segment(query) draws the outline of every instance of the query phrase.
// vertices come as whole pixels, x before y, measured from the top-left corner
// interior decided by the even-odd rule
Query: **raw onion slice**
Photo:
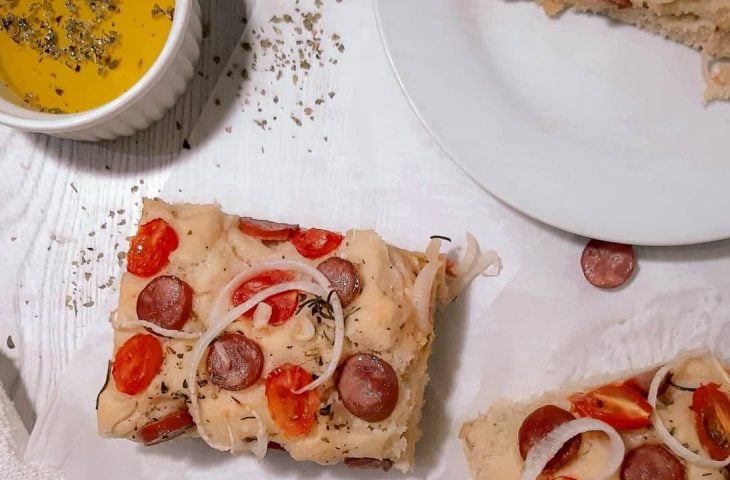
[[[471,283],[477,277],[493,267],[498,275],[501,266],[501,262],[499,257],[495,251],[490,250],[480,255],[472,264],[466,272],[458,276],[449,286],[448,298],[445,300],[448,302],[455,300]]]
[[[427,332],[430,328],[430,308],[432,296],[433,284],[440,267],[437,263],[429,262],[418,274],[414,283],[412,293],[412,303],[415,310],[416,319],[416,323],[419,329]]]
[[[120,321],[113,321],[113,327],[120,330],[125,329],[145,328],[161,336],[178,339],[190,340],[199,338],[201,334],[168,329],[166,329],[155,324],[144,320],[124,320]]]
[[[291,331],[290,331],[292,339],[298,342],[303,343],[312,339],[316,333],[316,328],[310,319],[304,316],[298,316],[293,321],[295,322]]]
[[[724,460],[714,460],[696,453],[687,448],[673,436],[671,434],[664,425],[660,415],[658,413],[656,408],[658,392],[663,381],[670,371],[672,366],[666,365],[657,371],[651,383],[648,395],[648,403],[653,407],[653,413],[651,418],[656,434],[669,449],[676,455],[688,462],[704,468],[719,469],[724,467],[730,465],[730,457]]]
[[[263,302],[258,304],[254,312],[253,319],[253,325],[255,329],[260,329],[268,325],[269,320],[271,317],[273,310],[269,304]]]
[[[604,471],[595,480],[606,480],[615,474],[621,466],[625,452],[625,446],[622,438],[614,428],[602,421],[589,418],[580,418],[564,423],[556,428],[531,448],[525,461],[520,480],[537,480],[548,463],[560,450],[567,441],[580,434],[595,431],[606,433],[610,442],[610,450]]]
[[[254,416],[258,423],[257,438],[256,443],[252,449],[252,451],[258,460],[262,460],[265,456],[268,450],[268,432],[261,418],[256,412],[252,410],[251,412],[253,416]]]
[[[478,244],[474,235],[467,231],[466,236],[466,245],[464,254],[459,262],[451,267],[451,271],[456,278],[464,274],[469,270],[476,260],[478,252]]]

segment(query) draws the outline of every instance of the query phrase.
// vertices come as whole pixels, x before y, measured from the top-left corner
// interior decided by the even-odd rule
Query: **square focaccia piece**
[[[225,214],[215,205],[168,204],[158,200],[146,200],[137,234],[131,239],[117,313],[113,316],[114,346],[107,382],[98,398],[98,429],[103,436],[123,437],[150,445],[181,435],[198,436],[213,448],[234,453],[252,452],[261,458],[269,447],[286,450],[295,460],[332,464],[342,461],[353,467],[397,468],[405,472],[412,468],[427,377],[427,362],[433,337],[432,306],[457,279],[446,273],[446,257],[434,246],[425,253],[414,253],[389,246],[372,230],[350,230],[346,234]]]

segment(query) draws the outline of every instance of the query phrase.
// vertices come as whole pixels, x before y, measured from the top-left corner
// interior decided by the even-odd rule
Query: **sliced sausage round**
[[[628,245],[597,240],[590,240],[584,249],[581,258],[581,265],[585,278],[593,285],[600,288],[615,288],[624,284],[631,276],[635,266],[635,257],[633,247]]]
[[[546,405],[537,409],[525,418],[518,433],[520,455],[524,460],[533,446],[548,435],[552,431],[559,426],[576,418],[568,411],[554,405]],[[569,440],[548,463],[544,471],[554,471],[565,465],[577,457],[583,438],[579,435]]]
[[[653,445],[642,445],[628,452],[624,459],[621,470],[621,480],[684,480],[686,477],[685,467],[669,450],[662,445],[655,444]]]
[[[348,468],[371,469],[380,469],[387,472],[391,469],[393,464],[392,460],[386,459],[348,457],[343,461]]]
[[[361,285],[358,271],[353,263],[345,259],[338,257],[331,257],[319,264],[318,269],[329,281],[332,287],[338,296],[343,307],[345,307],[352,303],[361,291]]]
[[[138,295],[136,309],[138,318],[155,324],[162,328],[173,330],[181,330],[192,312],[193,290],[186,282],[174,276],[161,276],[152,280]]]
[[[342,365],[337,382],[337,389],[344,405],[352,414],[368,422],[378,422],[388,418],[395,408],[399,395],[398,378],[390,364],[375,355],[363,353],[359,353],[349,357]]]
[[[207,368],[212,383],[225,390],[241,390],[249,387],[257,382],[263,373],[264,357],[260,347],[256,342],[240,334],[234,333],[226,333],[213,343],[209,349],[207,360]]]
[[[140,430],[140,437],[147,446],[155,445],[174,438],[182,434],[189,428],[195,424],[192,417],[186,409],[182,411],[175,412],[163,418],[156,420],[145,425]]]

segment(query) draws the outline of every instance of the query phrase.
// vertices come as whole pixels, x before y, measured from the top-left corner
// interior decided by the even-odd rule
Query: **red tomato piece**
[[[292,392],[312,382],[312,375],[300,366],[286,363],[273,370],[268,376],[266,382],[266,395],[270,414],[275,423],[285,435],[290,437],[307,435],[315,426],[320,402],[319,393],[316,389],[299,394]]]
[[[290,224],[272,222],[265,220],[260,220],[242,216],[239,220],[239,229],[242,233],[267,241],[285,241],[290,239],[293,234],[299,230],[299,226]]]
[[[146,445],[154,445],[176,437],[184,433],[186,429],[194,425],[193,419],[187,410],[182,410],[171,414],[161,419],[147,424],[140,429],[140,437]]]
[[[640,394],[630,387],[623,385],[610,384],[605,385],[585,394],[577,394],[570,397],[570,401],[574,410],[580,415],[597,419],[605,422],[617,429],[626,430],[638,429],[649,426],[651,422],[652,407]]]
[[[126,341],[116,352],[112,368],[112,373],[118,390],[129,395],[135,395],[145,390],[161,370],[163,358],[163,352],[161,343],[155,336],[148,334],[137,334]]]
[[[695,417],[695,425],[700,442],[713,460],[724,460],[730,456],[730,400],[725,392],[721,391],[717,384],[711,383],[706,385],[702,385],[694,392],[693,397],[692,409]]]
[[[127,268],[128,272],[140,277],[149,277],[158,273],[168,264],[169,256],[179,245],[177,234],[173,228],[164,220],[157,218],[139,227],[137,232],[130,242],[130,246],[127,258]]]
[[[314,229],[302,230],[298,231],[292,238],[292,242],[299,253],[306,258],[318,258],[328,254],[337,249],[345,237],[337,233],[321,229],[312,228]]]
[[[234,293],[232,299],[233,306],[241,305],[257,293],[265,289],[281,283],[292,281],[294,277],[290,272],[278,270],[272,270],[260,274],[244,283],[239,286]],[[299,291],[287,291],[267,298],[264,302],[271,306],[272,310],[271,316],[269,320],[269,324],[274,326],[283,324],[293,316],[296,311],[298,304]],[[255,308],[243,313],[248,318],[252,318]]]
[[[554,477],[550,480],[578,480],[572,477],[562,476],[557,476],[559,477]]]

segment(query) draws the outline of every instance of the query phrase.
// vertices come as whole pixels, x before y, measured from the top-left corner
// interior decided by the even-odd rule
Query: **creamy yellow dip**
[[[16,102],[38,110],[53,113],[74,113],[96,108],[116,98],[131,88],[147,71],[161,52],[169,33],[174,13],[174,0],[0,0],[0,82],[13,95]]]

